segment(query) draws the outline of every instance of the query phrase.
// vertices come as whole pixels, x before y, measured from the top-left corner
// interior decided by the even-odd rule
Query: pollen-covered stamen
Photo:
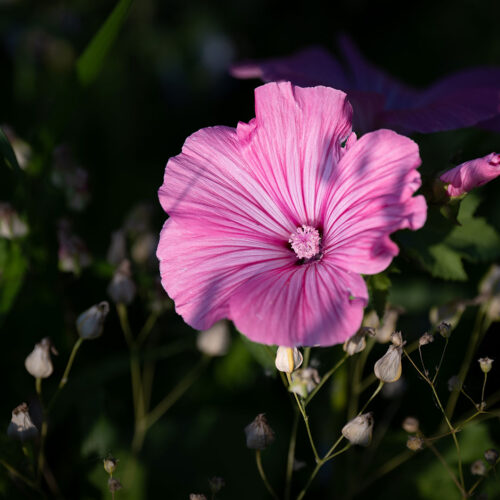
[[[317,229],[313,227],[305,225],[297,228],[296,232],[290,236],[289,243],[299,259],[310,259],[316,256],[320,253],[320,247],[321,237]]]

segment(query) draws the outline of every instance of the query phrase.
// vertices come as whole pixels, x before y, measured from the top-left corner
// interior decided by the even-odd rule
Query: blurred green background
[[[219,124],[233,126],[254,116],[253,89],[259,82],[233,80],[227,72],[231,61],[286,55],[309,44],[320,44],[334,51],[337,34],[348,33],[368,59],[410,84],[421,87],[447,74],[474,65],[500,65],[499,3],[491,1],[389,2],[307,2],[299,6],[262,0],[226,2],[136,0],[94,81],[82,88],[75,74],[75,62],[115,6],[113,1],[51,2],[0,0],[0,124],[7,124],[33,149],[28,169],[20,177],[5,169],[0,170],[0,201],[8,201],[27,219],[31,234],[18,245],[23,258],[8,265],[20,273],[2,284],[0,371],[4,380],[0,424],[6,430],[13,407],[35,399],[35,383],[23,366],[24,359],[43,336],[51,336],[60,354],[54,361],[56,374],[43,385],[47,395],[54,391],[76,337],[74,322],[78,314],[93,304],[108,299],[106,290],[114,269],[106,258],[112,232],[120,228],[133,207],[142,202],[150,207],[151,230],[157,235],[165,218],[156,198],[168,157],[178,154],[186,137],[201,127]],[[251,349],[235,331],[229,355],[211,362],[207,371],[179,402],[152,428],[138,457],[130,454],[133,420],[127,348],[113,308],[101,339],[83,344],[69,382],[50,414],[47,457],[65,499],[109,499],[102,460],[109,452],[121,460],[116,474],[125,487],[116,498],[188,498],[190,492],[208,492],[208,478],[221,475],[227,483],[217,498],[246,499],[267,498],[256,470],[253,453],[245,447],[243,429],[258,413],[265,412],[278,438],[263,456],[268,476],[276,488],[283,483],[291,417],[290,401],[273,369],[264,369]],[[376,418],[389,428],[382,445],[371,454],[352,449],[346,460],[324,467],[313,485],[310,499],[348,498],[353,485],[404,448],[406,437],[399,424],[406,415],[416,414],[433,433],[439,416],[428,389],[405,364],[405,394],[373,403]],[[474,298],[479,280],[496,254],[464,263],[470,281],[454,282],[434,278],[421,269],[416,271],[411,257],[404,250],[394,265],[402,272],[392,274],[391,302],[407,309],[398,325],[410,341],[429,328],[428,310],[455,298]],[[170,307],[160,318],[151,335],[149,349],[158,360],[152,399],[157,402],[198,361],[194,333]],[[423,453],[383,480],[372,484],[355,498],[398,498],[402,491],[408,499],[457,498],[451,482],[440,464]],[[452,165],[499,149],[500,135],[471,129],[416,137],[421,148],[424,174],[429,176]],[[344,423],[348,377],[346,370],[311,405],[311,422],[321,450],[327,449]],[[74,211],[52,179],[55,149],[65,143],[71,150],[74,163],[87,169],[90,200],[84,211]],[[93,261],[79,276],[58,270],[58,220],[66,216],[86,244]],[[133,330],[138,331],[146,318],[158,271],[155,262],[132,262],[139,293],[129,310]],[[500,440],[497,418],[463,432],[464,460],[468,464]],[[458,371],[475,313],[468,310],[453,337],[438,388],[446,396],[446,380]],[[497,181],[481,190],[478,212],[500,231],[500,200]],[[296,457],[308,464],[296,474],[294,491],[306,482],[313,460],[302,428]],[[38,498],[34,492],[19,489],[0,468],[0,496],[7,499]],[[27,464],[19,446],[2,434],[0,454],[21,468]],[[340,346],[313,352],[323,373],[342,355]],[[498,329],[495,324],[477,354],[496,358]],[[471,394],[480,391],[482,376],[474,360],[468,384]],[[488,393],[498,389],[499,378],[492,371]],[[438,359],[443,345],[431,345],[431,359]],[[442,453],[453,456],[452,442],[442,443]],[[375,361],[386,349],[377,345],[372,357]],[[469,409],[467,401],[459,402],[459,414]]]

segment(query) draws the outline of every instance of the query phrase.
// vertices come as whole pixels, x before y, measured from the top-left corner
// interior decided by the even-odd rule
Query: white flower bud
[[[292,382],[289,387],[289,391],[297,394],[303,398],[306,398],[314,389],[319,383],[320,379],[318,371],[313,368],[309,367],[304,369],[299,369],[293,372],[291,375]]]
[[[76,326],[79,336],[83,339],[94,339],[98,337],[102,334],[104,321],[109,311],[109,302],[104,301],[91,307],[78,316],[76,322]]]
[[[109,456],[103,460],[103,465],[106,472],[107,472],[111,477],[114,472],[117,466],[118,460],[111,456],[112,455]]]
[[[345,342],[343,346],[343,350],[350,356],[352,356],[364,350],[366,346],[365,331],[362,329],[357,332]]]
[[[402,371],[402,365],[401,361],[402,353],[402,347],[398,347],[394,345],[391,345],[386,354],[375,363],[374,370],[375,376],[380,380],[387,383],[394,382],[400,378]]]
[[[470,469],[472,474],[474,475],[481,476],[485,476],[486,474],[486,466],[482,460],[478,459],[471,464],[471,468]]]
[[[490,448],[492,449],[489,449],[484,452],[484,456],[489,465],[496,465],[497,462],[499,457],[499,453],[496,449]]]
[[[254,421],[245,427],[246,443],[247,447],[251,449],[262,450],[264,449],[273,442],[275,438],[274,433],[267,421],[264,414],[258,414]]]
[[[494,360],[490,358],[486,357],[487,358],[482,358],[478,359],[478,361],[480,365],[481,371],[486,374],[487,373],[492,370],[492,364]]]
[[[419,338],[419,346],[423,346],[431,343],[434,341],[434,337],[430,333],[426,332]]]
[[[136,287],[131,277],[130,261],[124,259],[116,271],[109,286],[108,285],[107,291],[109,295],[115,303],[122,303],[128,306],[133,300],[136,293]]]
[[[412,451],[418,451],[422,449],[423,447],[424,442],[422,438],[418,436],[409,436],[406,444],[407,448],[411,450]]]
[[[303,361],[303,357],[300,351],[296,347],[292,348],[281,346],[279,346],[277,350],[276,356],[275,363],[276,368],[281,372],[290,373],[300,367]]]
[[[342,429],[342,434],[352,445],[368,446],[371,441],[372,433],[374,422],[372,413],[367,413],[358,416],[348,422]]]
[[[33,423],[29,414],[28,404],[22,403],[13,410],[11,421],[7,429],[7,435],[10,437],[21,440],[23,442],[27,440],[34,439],[38,434],[38,430]]]
[[[34,378],[47,378],[53,373],[53,367],[50,354],[51,349],[54,353],[54,349],[51,346],[50,338],[46,337],[41,342],[36,344],[33,351],[28,356],[25,360],[25,368]]]
[[[10,204],[6,203],[0,203],[0,237],[2,237],[10,240],[20,238],[24,236],[28,233],[28,227],[24,221],[19,217],[18,213],[14,210]]]
[[[419,421],[417,418],[413,417],[406,417],[403,422],[402,425],[403,429],[408,433],[412,434],[418,432],[419,428]]]
[[[224,356],[229,349],[229,346],[231,342],[231,335],[229,332],[229,323],[225,320],[217,322],[208,329],[198,333],[198,336],[196,340],[196,346],[201,352],[210,356]]]

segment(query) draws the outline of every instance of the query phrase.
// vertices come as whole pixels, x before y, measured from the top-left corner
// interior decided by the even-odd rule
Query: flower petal
[[[339,267],[356,272],[370,274],[378,273],[387,267],[392,259],[398,252],[398,247],[388,238],[391,233],[402,228],[418,229],[424,224],[426,217],[426,203],[422,196],[412,198],[413,193],[420,187],[420,176],[416,169],[421,164],[417,146],[412,140],[388,130],[380,130],[361,137],[345,154],[338,166],[337,176],[325,205],[324,218],[324,257]]]
[[[199,330],[207,329],[220,319],[229,317],[228,301],[236,289],[246,280],[258,273],[270,272],[285,265],[293,267],[295,259],[290,251],[255,239],[237,238],[227,239],[224,234],[215,234],[208,232],[193,232],[191,224],[188,228],[170,217],[165,223],[161,233],[157,256],[160,261],[160,272],[163,286],[175,303],[176,310],[188,324]]]
[[[281,209],[296,226],[304,224],[314,225],[318,220],[320,209],[336,164],[343,153],[341,143],[347,139],[351,132],[351,122],[352,110],[343,92],[326,87],[303,88],[292,86],[289,82],[265,84],[255,90],[256,108],[256,118],[248,124],[239,124],[237,129],[244,159],[250,167],[253,174]]]
[[[368,298],[365,282],[359,275],[336,268],[327,262],[320,261],[300,266],[288,267],[257,275],[247,281],[238,288],[230,300],[230,316],[238,329],[254,341],[291,347],[296,346],[330,345],[344,342],[348,338],[359,328]]]

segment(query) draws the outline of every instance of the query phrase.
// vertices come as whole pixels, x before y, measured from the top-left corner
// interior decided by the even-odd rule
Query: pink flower
[[[448,184],[446,188],[449,195],[455,197],[466,193],[475,188],[483,185],[500,175],[500,154],[492,153],[484,157],[465,162],[450,170],[441,175],[440,180]]]
[[[388,130],[379,130],[357,139],[351,131],[352,109],[343,92],[327,87],[301,88],[285,82],[268,84],[255,89],[256,118],[232,128],[219,126],[200,130],[186,140],[181,154],[169,160],[159,195],[162,206],[170,216],[163,227],[157,252],[163,285],[186,322],[198,330],[205,330],[222,318],[230,318],[244,335],[257,342],[287,346],[310,345],[330,345],[342,342],[358,329],[368,297],[366,285],[360,274],[373,274],[385,270],[399,249],[389,238],[390,233],[403,228],[418,229],[425,223],[426,205],[423,196],[411,197],[420,185],[418,146],[413,141]]]
[[[339,38],[340,51],[346,64],[342,63],[321,47],[310,47],[290,56],[260,61],[243,62],[232,66],[231,73],[238,78],[259,78],[266,82],[273,81],[288,81],[301,86],[326,85],[346,91],[354,109],[354,129],[360,133],[386,127],[407,133],[412,132],[429,133],[478,125],[500,132],[500,67],[483,67],[467,69],[443,78],[422,90],[407,86],[367,61],[348,37],[344,36]]]

